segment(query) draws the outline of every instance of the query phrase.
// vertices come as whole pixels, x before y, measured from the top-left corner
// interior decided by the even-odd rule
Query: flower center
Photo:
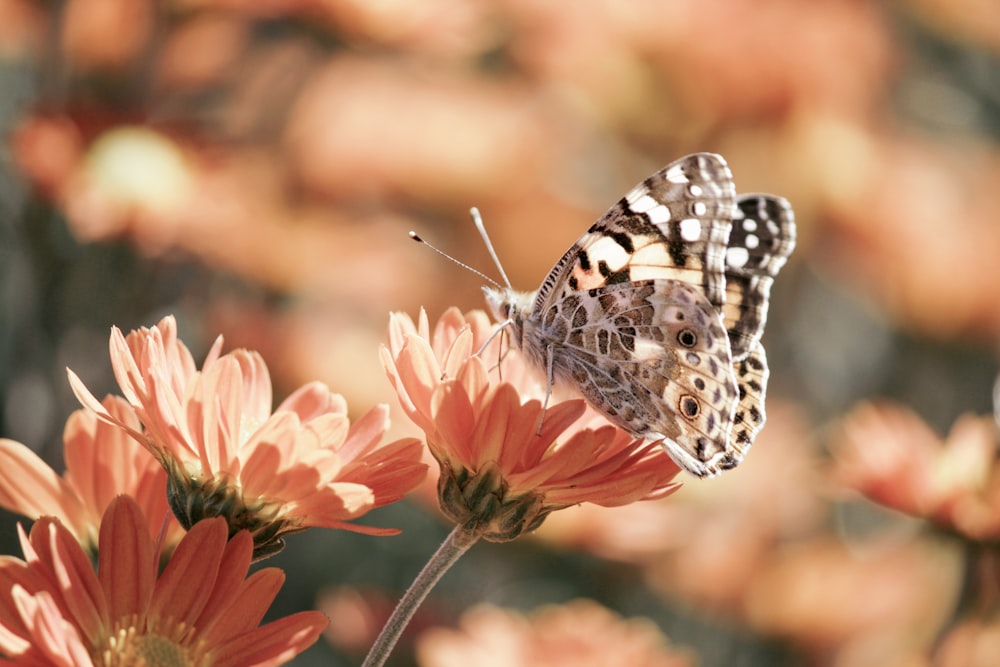
[[[159,632],[149,629],[144,632],[137,628],[134,617],[128,622],[122,622],[117,630],[108,638],[105,649],[97,655],[93,663],[102,667],[210,667],[211,661],[201,642],[191,642],[191,629],[184,624],[175,624],[165,632]]]
[[[185,667],[188,663],[186,652],[183,648],[166,638],[153,635],[144,637],[137,643],[136,653],[141,656],[145,664],[149,667]]]

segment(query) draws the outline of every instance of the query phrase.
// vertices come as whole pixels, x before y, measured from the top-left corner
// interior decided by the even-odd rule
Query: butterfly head
[[[483,286],[486,301],[493,316],[502,326],[509,326],[513,328],[516,338],[521,331],[525,312],[530,310],[533,294],[529,293],[517,292],[508,288]]]

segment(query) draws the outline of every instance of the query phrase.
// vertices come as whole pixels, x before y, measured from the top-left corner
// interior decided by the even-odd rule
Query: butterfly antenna
[[[477,207],[472,207],[470,210],[471,217],[485,244],[487,249],[505,284],[508,289],[513,289],[511,284],[506,274],[490,239],[487,233],[480,213]]]
[[[409,235],[411,239],[426,246],[443,257],[471,272],[497,287],[503,287],[493,279],[478,270],[446,253],[429,243],[413,231],[409,231]]]

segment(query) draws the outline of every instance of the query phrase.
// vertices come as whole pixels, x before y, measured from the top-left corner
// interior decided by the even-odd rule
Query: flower
[[[145,429],[141,432],[105,410],[71,371],[71,384],[80,401],[107,422],[118,425],[147,447],[167,470],[170,503],[179,520],[188,528],[205,516],[227,516],[231,533],[247,528],[254,536],[258,558],[283,549],[283,535],[317,525],[382,535],[398,532],[347,523],[374,508],[399,500],[425,477],[426,465],[420,462],[422,444],[412,437],[379,446],[387,424],[387,406],[377,406],[351,424],[344,399],[316,381],[295,391],[271,413],[272,390],[267,367],[258,353],[240,349],[220,356],[221,336],[214,344],[199,372],[189,351],[177,337],[175,318],[166,316],[156,327],[131,332],[127,337],[113,328],[110,342],[112,365],[123,394]]]
[[[252,558],[253,538],[243,530],[227,541],[227,523],[220,518],[199,522],[180,542],[162,573],[158,577],[155,547],[139,506],[129,496],[120,496],[110,503],[100,526],[98,569],[96,573],[71,532],[55,517],[43,517],[34,524],[28,537],[20,530],[24,560],[5,556],[0,563],[0,653],[18,665],[89,667],[107,665],[150,664],[209,665],[213,667],[281,665],[313,643],[328,623],[320,612],[302,612],[258,626],[285,578],[279,568],[266,568],[246,577]]]
[[[1000,650],[1000,624],[994,619],[987,620],[979,619],[966,619],[955,625],[944,635],[934,656],[933,664],[937,667],[988,667],[996,664],[996,656]]]
[[[147,451],[135,443],[122,429],[102,422],[91,411],[82,409],[71,413],[64,430],[64,457],[67,472],[61,478],[28,447],[12,440],[0,439],[0,506],[33,519],[46,515],[55,516],[70,530],[85,549],[96,549],[100,519],[110,502],[119,494],[127,494],[136,499],[154,537],[166,526],[163,545],[167,554],[183,536],[183,529],[172,516],[167,501],[165,471]],[[121,398],[109,396],[100,404],[106,412],[133,429],[141,428],[130,407]]]
[[[924,518],[973,540],[994,541],[1000,537],[1000,466],[997,459],[996,425],[991,416],[963,415],[953,426],[948,436],[942,440],[918,415],[903,407],[884,402],[861,404],[843,419],[842,435],[835,450],[836,460],[835,474],[843,486],[857,490],[876,503],[917,517]]]
[[[499,366],[491,372],[487,360],[498,359],[500,340],[485,313],[478,311],[463,316],[456,308],[445,312],[431,336],[426,316],[423,312],[417,325],[405,315],[392,315],[387,346],[382,349],[383,364],[406,414],[424,431],[430,450],[442,469],[437,492],[444,513],[488,540],[504,541],[536,528],[551,511],[584,502],[612,507],[668,495],[679,486],[672,482],[679,470],[655,443],[636,440],[587,408],[582,399],[553,400],[543,407],[546,387],[515,349],[506,350]]]
[[[931,538],[897,533],[879,535],[847,544],[828,535],[808,537],[772,550],[769,559],[760,559],[756,578],[746,587],[741,614],[758,635],[784,639],[789,644],[809,649],[804,655],[825,655],[827,665],[915,664],[894,659],[915,649],[926,652],[954,609],[955,599],[962,582],[962,555],[953,549],[943,548]]]
[[[347,585],[343,585],[322,591],[317,595],[316,608],[325,613],[329,618],[336,619],[324,632],[325,641],[347,656],[362,655],[373,645],[381,628],[389,617],[398,598],[395,593],[373,586],[355,587]]]
[[[417,640],[418,663],[423,667],[488,667],[505,665],[542,666],[551,667],[588,665],[642,667],[686,667],[693,664],[689,655],[669,647],[666,639],[649,619],[634,618],[625,620],[593,601],[580,599],[564,605],[545,607],[529,616],[486,605],[475,606],[462,615],[459,629],[434,628],[426,632]]]

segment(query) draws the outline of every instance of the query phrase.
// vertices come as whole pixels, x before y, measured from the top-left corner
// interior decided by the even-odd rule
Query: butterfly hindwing
[[[770,195],[753,194],[739,196],[737,213],[733,220],[726,256],[725,273],[726,297],[722,312],[724,323],[729,332],[734,360],[744,359],[760,338],[766,321],[770,290],[774,279],[794,248],[795,242],[794,214],[787,200]]]
[[[743,457],[762,428],[766,419],[764,400],[769,373],[764,349],[758,340],[744,359],[734,364],[738,386],[739,400],[734,414],[733,427],[730,436],[730,445],[738,459]]]
[[[696,287],[674,280],[650,280],[627,284],[615,284],[598,287],[553,304],[542,320],[550,324],[541,330],[525,322],[523,346],[550,345],[554,334],[562,339],[552,347],[552,364],[555,377],[573,382],[593,406],[618,425],[632,433],[655,439],[663,438],[693,466],[706,471],[712,460],[726,448],[737,394],[727,335],[715,310]]]

